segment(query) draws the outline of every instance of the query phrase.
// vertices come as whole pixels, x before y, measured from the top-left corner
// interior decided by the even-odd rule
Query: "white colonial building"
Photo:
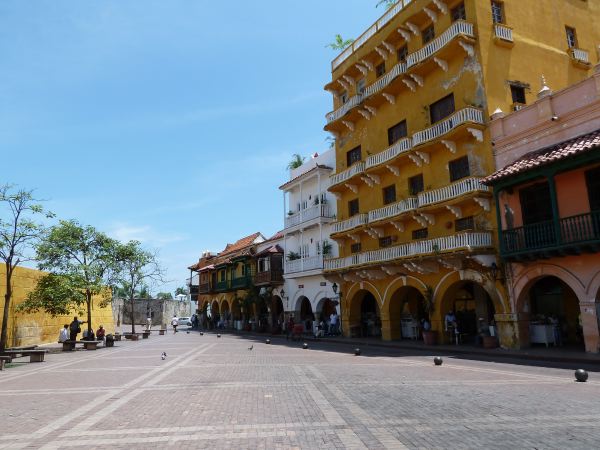
[[[336,199],[327,190],[329,186],[329,177],[335,166],[335,151],[329,150],[321,155],[315,154],[310,161],[297,168],[290,171],[290,180],[280,187],[284,195],[284,226],[282,243],[284,254],[284,278],[283,293],[281,287],[277,293],[282,299],[286,313],[293,313],[296,322],[302,322],[311,327],[322,318],[326,321],[333,311],[340,313],[337,298],[332,288],[332,284],[323,277],[324,260],[338,256],[337,243],[330,238],[330,224],[336,220]]]

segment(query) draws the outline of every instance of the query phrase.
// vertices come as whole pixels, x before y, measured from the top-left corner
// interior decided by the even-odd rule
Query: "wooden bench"
[[[12,358],[22,357],[29,356],[30,358],[30,362],[44,362],[44,357],[48,350],[42,350],[32,349],[30,350],[4,350],[0,355],[1,356],[9,356]]]
[[[143,333],[134,333],[128,332],[130,333],[123,333],[123,336],[128,340],[132,340],[137,341],[142,334]]]
[[[82,344],[86,350],[96,350],[98,344],[103,342],[102,340],[98,341],[87,341],[83,340],[77,341],[68,340],[63,342],[63,351],[74,351],[77,344]]]
[[[150,335],[150,331],[148,330],[142,332],[142,338],[144,339],[148,339]]]
[[[159,335],[165,335],[166,331],[166,329],[149,329],[151,330],[146,330],[147,332],[152,333],[158,332]]]
[[[10,356],[0,356],[0,370],[3,370],[5,365],[5,363],[11,363],[12,361],[12,357]]]

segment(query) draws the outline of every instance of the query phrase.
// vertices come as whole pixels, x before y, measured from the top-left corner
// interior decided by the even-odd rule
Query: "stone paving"
[[[442,367],[434,367],[431,356],[388,349],[366,348],[361,357],[354,357],[348,345],[308,341],[310,348],[304,351],[300,344],[273,337],[271,346],[249,337],[181,332],[134,342],[116,342],[116,348],[49,354],[43,364],[22,363],[0,372],[0,448],[172,448],[301,449],[349,448],[353,449],[474,448],[600,448],[600,373],[592,372],[587,383],[574,383],[572,368],[548,368],[445,357]],[[160,356],[164,350],[168,356],[164,361]]]

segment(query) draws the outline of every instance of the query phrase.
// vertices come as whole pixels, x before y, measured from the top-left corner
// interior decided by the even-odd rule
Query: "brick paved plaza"
[[[300,343],[290,343],[275,337],[271,346],[248,337],[191,333],[182,332],[135,342],[116,342],[117,348],[47,355],[46,362],[38,364],[23,363],[0,372],[0,448],[242,448],[600,448],[600,375],[591,372],[588,383],[574,383],[572,370],[476,361],[445,357],[442,367],[434,367],[431,356],[407,355],[400,351],[369,348],[359,357],[352,356],[350,346],[309,341],[310,350],[303,350]],[[164,350],[168,355],[164,362],[160,356]]]

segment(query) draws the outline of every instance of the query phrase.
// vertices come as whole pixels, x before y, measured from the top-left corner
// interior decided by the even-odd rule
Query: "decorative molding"
[[[461,259],[448,257],[449,258],[439,258],[438,261],[440,265],[448,269],[455,270],[457,271],[462,269],[463,267],[463,263]]]
[[[408,154],[409,159],[419,167],[422,167],[422,163],[423,163],[422,159],[416,155],[411,153],[412,154]]]
[[[344,120],[342,120],[342,122],[346,127],[352,131],[354,131],[354,124],[352,122]]]
[[[425,86],[424,85],[424,81],[423,77],[413,73],[412,73],[408,75],[421,87]]]
[[[372,106],[365,105],[364,108],[373,116],[375,116],[378,109]]]
[[[398,28],[397,31],[404,39],[405,41],[410,42],[412,37],[411,36],[410,32],[404,29],[400,28]]]
[[[420,213],[421,217],[427,221],[430,225],[434,225],[435,223],[435,216],[432,214],[424,213]]]
[[[422,160],[425,164],[429,164],[430,162],[430,157],[428,153],[419,151],[415,151],[414,153],[422,159]]]
[[[346,83],[346,82],[341,79],[338,79],[337,82],[347,91],[351,90],[350,89],[350,85]]]
[[[413,215],[412,217],[419,225],[423,227],[427,227],[427,223],[425,219],[418,215]]]
[[[405,21],[405,25],[415,36],[419,36],[420,34],[420,30],[418,26],[412,23],[407,21],[406,23]]]
[[[447,72],[448,70],[448,62],[436,56],[434,56],[433,59],[444,72]]]
[[[426,7],[423,7],[423,11],[424,11],[434,23],[436,23],[438,18],[437,13],[436,13],[432,10]]]
[[[359,64],[355,64],[355,67],[361,72],[363,76],[366,76],[368,73],[368,69]]]
[[[443,140],[442,138],[441,142],[450,152],[454,154],[457,150],[457,146],[455,142],[453,141],[447,140]]]
[[[351,85],[354,84],[355,80],[351,77],[348,75],[343,75],[342,77],[345,81]]]
[[[370,62],[364,59],[362,59],[361,58],[360,63],[367,67],[370,71],[373,71],[374,69],[374,65]]]
[[[400,171],[399,167],[391,165],[387,164],[389,165],[385,165],[385,166],[390,172],[396,176],[398,176],[400,175]]]
[[[384,232],[382,228],[372,227],[371,228],[367,228],[366,231],[371,237],[375,239],[380,238],[384,236]]]
[[[444,14],[448,14],[449,10],[447,5],[441,0],[433,0],[433,2],[440,11],[441,12]]]
[[[403,232],[405,231],[405,227],[403,222],[392,221],[391,223],[399,232]]]
[[[358,108],[357,112],[367,120],[369,120],[371,119],[371,115],[367,110],[359,109]]]
[[[356,243],[360,243],[360,237],[357,235],[353,233],[348,233],[348,235],[347,236]]]
[[[396,100],[394,95],[386,93],[382,93],[383,97],[391,104],[395,104]]]
[[[345,186],[355,194],[358,194],[358,189],[356,185],[348,183],[345,183]]]
[[[491,211],[490,210],[490,201],[488,198],[478,197],[474,197],[474,201],[480,206],[487,212]]]
[[[416,86],[414,82],[411,79],[407,78],[403,78],[402,81],[412,92],[416,92]]]
[[[390,54],[394,54],[395,53],[395,49],[394,46],[384,40],[381,44],[385,47]]]
[[[474,55],[475,54],[473,45],[466,43],[465,41],[459,40],[458,42],[459,44],[465,51],[469,57],[473,57]]]
[[[388,276],[391,276],[402,273],[405,271],[399,266],[381,266],[381,270],[385,272]]]
[[[360,179],[366,184],[370,187],[372,187],[374,186],[374,182],[373,181],[369,176],[365,174],[366,175],[361,175]]]
[[[479,142],[483,142],[483,133],[481,130],[469,127],[468,126],[467,131]]]
[[[462,217],[462,209],[458,206],[446,205],[446,207],[455,217],[460,218]]]

